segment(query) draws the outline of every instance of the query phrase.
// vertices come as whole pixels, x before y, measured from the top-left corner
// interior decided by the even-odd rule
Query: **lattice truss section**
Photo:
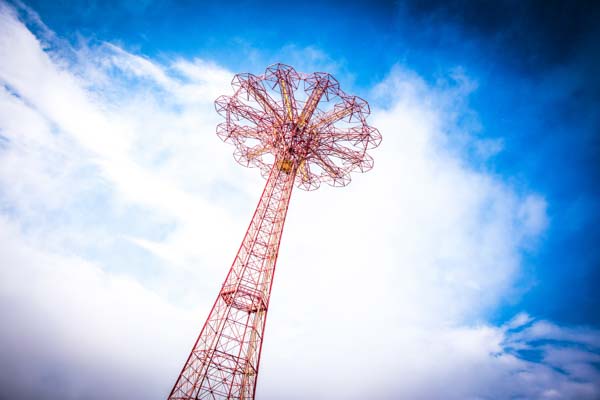
[[[294,180],[294,175],[278,168],[273,168],[270,175],[254,215],[227,277],[197,341],[169,398],[170,399],[253,399],[264,330],[272,283],[280,241]]]
[[[229,272],[197,340],[169,396],[169,400],[208,399],[254,399],[257,375],[272,284],[281,237],[291,194],[294,185],[306,190],[317,189],[322,181],[337,187],[350,183],[350,171],[364,172],[373,167],[373,160],[366,152],[380,143],[381,137],[378,131],[365,123],[370,109],[365,101],[355,96],[350,96],[341,91],[338,83],[331,75],[324,73],[300,74],[289,66],[277,64],[268,68],[264,75],[240,74],[233,79],[234,95],[219,97],[215,102],[217,110],[226,120],[217,126],[217,133],[223,140],[236,146],[234,157],[242,165],[259,167],[267,181],[253,217]]]
[[[334,186],[346,186],[350,181],[350,171],[366,172],[372,168],[373,160],[366,151],[379,145],[381,136],[378,130],[368,125],[366,119],[370,112],[368,103],[359,97],[345,94],[340,88],[337,79],[326,73],[301,74],[288,65],[276,64],[266,69],[265,74],[258,76],[247,73],[236,75],[232,83],[236,93],[232,96],[221,96],[215,101],[217,110],[226,120],[217,127],[217,134],[223,140],[236,146],[234,157],[241,165],[260,168],[263,175],[267,175],[276,158],[280,159],[285,167],[297,169],[296,183],[301,189],[310,190],[317,189],[322,181]]]

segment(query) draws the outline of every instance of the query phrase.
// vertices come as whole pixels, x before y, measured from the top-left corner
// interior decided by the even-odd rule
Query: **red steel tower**
[[[366,151],[379,145],[382,137],[376,129],[367,125],[366,118],[370,112],[368,104],[359,97],[346,95],[339,87],[339,83],[328,73],[301,74],[288,65],[275,64],[258,76],[247,73],[235,75],[232,83],[235,93],[231,96],[221,96],[215,102],[217,112],[225,118],[225,122],[218,125],[217,134],[222,140],[235,145],[234,159],[246,167],[258,167],[267,180],[257,207],[237,254],[197,340],[169,396],[169,400],[208,399],[254,399],[267,313],[279,247],[293,185],[306,190],[316,190],[322,181],[334,186],[344,186],[350,183],[350,171],[366,172],[373,167],[373,161]]]

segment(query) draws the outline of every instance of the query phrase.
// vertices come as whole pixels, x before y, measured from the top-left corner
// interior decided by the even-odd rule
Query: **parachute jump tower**
[[[235,145],[234,158],[245,167],[258,167],[267,181],[242,243],[198,338],[169,396],[169,400],[208,399],[254,399],[267,313],[279,247],[291,193],[294,186],[307,190],[317,189],[322,181],[333,186],[346,186],[350,181],[350,171],[366,172],[372,168],[373,161],[366,151],[378,146],[382,138],[378,130],[367,125],[366,118],[370,112],[367,102],[358,97],[345,94],[331,75],[319,72],[308,74],[298,73],[291,66],[276,64],[267,68],[264,74],[257,76],[247,73],[236,75],[232,82],[235,93],[231,96],[221,96],[215,102],[217,112],[226,120],[217,126],[217,134],[223,141]]]

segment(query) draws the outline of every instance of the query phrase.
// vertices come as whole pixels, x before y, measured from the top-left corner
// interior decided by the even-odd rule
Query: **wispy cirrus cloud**
[[[240,169],[230,158],[232,150],[213,135],[218,118],[211,103],[217,95],[229,92],[232,73],[213,62],[180,58],[159,62],[108,43],[71,46],[48,34],[36,36],[35,17],[28,28],[9,6],[0,8],[0,168],[1,236],[0,298],[4,330],[0,339],[2,391],[13,398],[140,398],[162,398],[168,392],[218,289],[259,194],[262,181],[257,171]],[[447,83],[432,87],[414,73],[397,67],[372,91],[373,123],[385,135],[374,170],[345,189],[295,193],[282,246],[258,388],[259,398],[489,398],[596,398],[599,392],[597,362],[599,332],[587,328],[559,326],[522,313],[501,327],[485,323],[487,314],[506,298],[518,299],[514,284],[520,273],[522,251],[547,227],[546,200],[539,194],[518,191],[499,178],[473,167],[465,157],[469,147],[480,143],[462,117],[472,113],[463,101],[476,86],[464,76],[454,72]]]

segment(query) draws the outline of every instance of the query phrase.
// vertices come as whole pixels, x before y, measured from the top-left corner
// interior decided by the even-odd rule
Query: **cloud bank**
[[[230,92],[231,71],[206,60],[173,59],[159,62],[133,53],[112,43],[83,42],[74,47],[57,37],[29,10],[0,6],[0,318],[0,389],[3,397],[61,399],[165,398],[198,332],[236,250],[264,182],[257,171],[240,168],[213,132],[218,119],[211,102],[220,94]],[[522,313],[499,327],[486,322],[490,312],[506,301],[519,301],[515,283],[519,277],[523,252],[535,246],[548,223],[544,196],[520,191],[474,164],[468,153],[477,148],[480,166],[502,146],[476,137],[477,120],[465,101],[477,85],[460,71],[452,71],[444,82],[429,86],[418,75],[397,66],[372,91],[372,122],[385,136],[381,148],[374,153],[376,168],[343,190],[325,188],[315,193],[294,192],[283,240],[263,354],[257,399],[447,398],[596,398],[600,396],[599,371],[600,332],[582,327],[564,327]]]

